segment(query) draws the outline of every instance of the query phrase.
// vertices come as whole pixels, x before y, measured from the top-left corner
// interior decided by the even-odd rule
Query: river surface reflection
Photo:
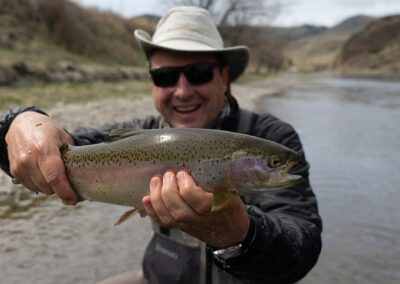
[[[268,111],[291,123],[299,131],[311,168],[311,181],[319,202],[320,212],[324,222],[323,249],[319,262],[311,272],[301,283],[344,283],[377,283],[388,284],[400,283],[400,174],[400,82],[393,82],[308,75],[293,75],[280,79],[275,95],[262,97],[256,104],[256,110],[262,112]],[[38,199],[24,211],[0,211],[0,283],[36,283],[49,284],[92,283],[103,278],[140,267],[142,254],[151,235],[151,230],[147,219],[133,218],[116,229],[111,226],[127,208],[97,203],[84,202],[75,207],[64,206],[56,198]],[[274,79],[250,84],[253,89],[260,91],[275,85]]]
[[[329,77],[306,76],[292,84],[283,92],[271,97],[266,97],[258,104],[258,111],[266,110],[291,123],[299,131],[311,168],[311,181],[319,202],[320,212],[324,222],[323,243],[323,250],[318,264],[301,283],[400,283],[400,156],[400,83],[360,79],[349,79]]]

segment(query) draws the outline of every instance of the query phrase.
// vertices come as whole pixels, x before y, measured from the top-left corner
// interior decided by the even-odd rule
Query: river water
[[[325,76],[304,76],[293,81],[288,77],[288,88],[274,96],[265,98],[258,105],[259,111],[266,110],[289,122],[298,130],[311,166],[311,181],[319,202],[320,212],[324,222],[323,241],[323,249],[319,263],[301,283],[400,283],[400,110],[400,82],[377,81],[362,79],[348,79]]]
[[[274,94],[261,98],[256,104],[256,111],[268,111],[291,123],[299,131],[311,168],[311,181],[319,202],[320,212],[324,222],[323,249],[320,259],[316,266],[301,283],[400,283],[400,196],[399,189],[400,150],[400,82],[379,81],[362,79],[348,79],[329,76],[295,75],[282,78]],[[38,196],[32,204],[18,210],[14,210],[0,204],[0,283],[66,283],[93,283],[108,276],[138,268],[143,252],[151,234],[148,220],[137,217],[131,219],[116,229],[111,226],[128,208],[98,203],[83,202],[75,207],[64,206],[55,197],[45,198]],[[251,84],[253,88],[259,91],[275,85],[274,79]]]

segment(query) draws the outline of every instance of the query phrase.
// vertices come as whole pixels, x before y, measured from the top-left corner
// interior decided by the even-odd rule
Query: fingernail
[[[184,171],[180,171],[179,173],[178,171],[177,178],[179,182],[184,182],[186,179],[186,172]]]
[[[150,189],[158,187],[159,179],[160,178],[154,177],[153,177],[150,182]]]
[[[170,182],[171,180],[172,182],[173,174],[172,172],[166,172],[164,176],[165,180],[166,178],[166,181]]]

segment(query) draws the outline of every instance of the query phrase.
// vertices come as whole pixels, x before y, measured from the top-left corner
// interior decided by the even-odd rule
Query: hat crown
[[[179,52],[209,52],[217,54],[226,61],[229,71],[230,80],[233,81],[239,77],[244,71],[247,65],[249,57],[247,46],[224,47],[223,40],[214,23],[209,12],[202,8],[190,6],[181,6],[170,9],[159,21],[153,37],[143,30],[139,29],[135,30],[134,35],[149,61],[154,50],[167,50]]]
[[[182,6],[180,7],[172,8],[161,18],[157,25],[156,31],[151,39],[153,43],[169,48],[177,48],[176,43],[181,42],[191,42],[196,45],[198,50],[219,49],[223,48],[223,41],[211,17],[210,13],[206,10],[201,8],[188,6]],[[193,45],[191,44],[186,48],[193,50]],[[180,44],[180,48],[185,47]]]

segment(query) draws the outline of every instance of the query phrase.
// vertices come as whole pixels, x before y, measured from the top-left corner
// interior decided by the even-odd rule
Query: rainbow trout
[[[208,191],[213,191],[213,204],[212,211],[220,210],[236,195],[243,195],[271,189],[286,187],[301,180],[300,176],[287,174],[289,170],[298,162],[299,158],[295,152],[279,144],[263,139],[247,135],[218,130],[200,129],[174,129],[135,130],[129,129],[119,129],[112,131],[104,143],[84,146],[69,146],[65,144],[61,148],[62,157],[66,168],[66,173],[73,188],[82,200],[90,200],[135,207],[121,217],[117,224],[121,223],[135,213],[145,216],[145,210],[141,201],[144,196],[148,194],[150,179],[156,175],[161,175],[167,171],[177,172],[181,170],[185,170],[190,173],[199,186]]]

